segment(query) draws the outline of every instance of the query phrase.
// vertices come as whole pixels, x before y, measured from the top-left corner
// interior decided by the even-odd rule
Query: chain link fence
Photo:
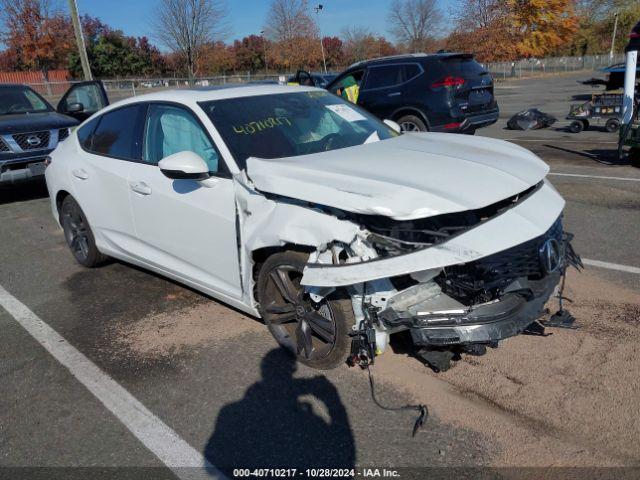
[[[543,75],[555,75],[568,72],[583,71],[594,71],[607,66],[625,61],[624,54],[615,54],[612,60],[608,54],[600,55],[577,57],[554,57],[538,59],[528,59],[515,62],[499,62],[483,64],[484,67],[490,72],[494,79],[501,79],[531,77]]]
[[[624,62],[624,54],[618,54],[612,59],[607,55],[576,57],[558,57],[538,59],[530,59],[513,62],[502,62],[483,64],[496,80],[530,77],[542,75],[556,75],[568,72],[583,71],[594,71],[612,64]],[[129,97],[161,90],[190,88],[188,78],[144,78],[142,79],[103,79],[103,83],[112,102]],[[263,83],[284,83],[295,73],[256,73],[248,72],[241,74],[201,77],[194,80],[194,86],[199,87],[206,87],[230,84]],[[28,84],[53,103],[56,103],[64,93],[75,81],[62,82],[32,83]]]

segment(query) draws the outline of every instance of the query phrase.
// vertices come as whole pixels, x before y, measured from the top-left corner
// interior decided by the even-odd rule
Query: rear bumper
[[[52,150],[40,152],[37,156],[18,158],[13,158],[9,160],[0,160],[0,185],[9,185],[31,180],[44,178],[45,168],[44,162],[46,157]]]
[[[448,124],[432,126],[431,131],[437,132],[460,133],[464,133],[488,126],[494,123],[496,123],[499,117],[499,109],[497,108],[493,110],[458,118],[453,118]],[[453,127],[451,126],[456,124],[459,124],[457,126]]]
[[[560,273],[556,272],[538,281],[529,281],[527,287],[532,291],[532,299],[517,293],[506,294],[500,300],[472,307],[466,312],[442,314],[427,314],[409,317],[397,316],[390,312],[383,312],[379,317],[388,328],[409,327],[414,344],[422,346],[445,346],[493,343],[522,333],[527,327],[544,313],[544,305],[553,293],[561,278]]]

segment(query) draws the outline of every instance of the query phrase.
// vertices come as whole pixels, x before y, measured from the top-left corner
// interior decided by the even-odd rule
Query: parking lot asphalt
[[[640,465],[639,381],[640,355],[637,344],[640,310],[640,259],[636,245],[640,235],[640,170],[616,162],[612,154],[617,136],[600,130],[572,134],[563,130],[564,120],[546,130],[519,133],[503,129],[510,114],[533,105],[562,119],[574,95],[589,95],[592,89],[577,84],[578,75],[502,82],[496,90],[502,113],[499,123],[477,134],[511,140],[539,154],[551,166],[551,181],[566,198],[565,225],[576,236],[575,247],[586,260],[601,262],[608,268],[588,266],[583,273],[570,275],[568,293],[582,329],[576,332],[553,329],[551,337],[518,336],[482,357],[465,357],[445,374],[435,374],[403,352],[401,341],[381,357],[374,369],[382,399],[388,403],[425,402],[431,414],[424,428],[412,438],[413,412],[386,412],[371,401],[365,372],[344,367],[322,373],[291,363],[259,321],[166,279],[118,262],[88,271],[75,264],[51,216],[45,188],[35,184],[0,190],[0,286],[127,392],[204,459],[229,474],[231,467],[280,467],[295,464],[323,467],[369,466],[410,467],[508,465]],[[158,467],[155,477],[175,476],[152,450],[155,440],[133,428],[141,411],[110,408],[27,332],[7,310],[0,308],[0,466]]]

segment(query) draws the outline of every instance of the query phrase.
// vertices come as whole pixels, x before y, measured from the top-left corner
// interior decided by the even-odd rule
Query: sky
[[[350,26],[366,27],[374,33],[389,36],[386,23],[386,18],[390,0],[309,0],[310,7],[322,2],[323,9],[317,18],[323,36],[339,35],[344,28]],[[154,37],[151,23],[154,8],[160,0],[77,0],[79,13],[97,17],[112,27],[118,29],[131,36],[147,36],[153,41]],[[229,13],[230,35],[225,40],[230,41],[252,34],[258,34],[262,30],[271,0],[226,0]],[[437,0],[444,14],[449,13],[456,0]],[[66,1],[59,0],[60,6],[66,9]]]

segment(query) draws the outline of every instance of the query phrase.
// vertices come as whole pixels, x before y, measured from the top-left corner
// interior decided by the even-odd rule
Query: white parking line
[[[579,174],[565,173],[551,172],[547,175],[559,176],[574,177],[582,178],[599,179],[612,180],[627,181],[640,182],[640,178],[621,177],[593,175]]]
[[[36,340],[107,408],[113,414],[128,428],[142,444],[154,454],[181,479],[211,478],[226,479],[224,475],[206,460],[201,453],[194,449],[160,419],[151,412],[124,388],[98,367],[22,303],[0,286],[0,305]]]
[[[502,139],[506,141],[517,142],[524,142],[545,143],[549,143],[551,144],[555,143],[578,144],[592,144],[603,145],[607,144],[614,145],[618,145],[618,142],[607,142],[583,140],[579,141],[574,140],[552,139],[531,139],[513,138],[508,139]]]
[[[583,264],[596,267],[618,271],[636,274],[640,274],[640,268],[632,266],[613,263],[596,260],[588,259],[582,259]]]

